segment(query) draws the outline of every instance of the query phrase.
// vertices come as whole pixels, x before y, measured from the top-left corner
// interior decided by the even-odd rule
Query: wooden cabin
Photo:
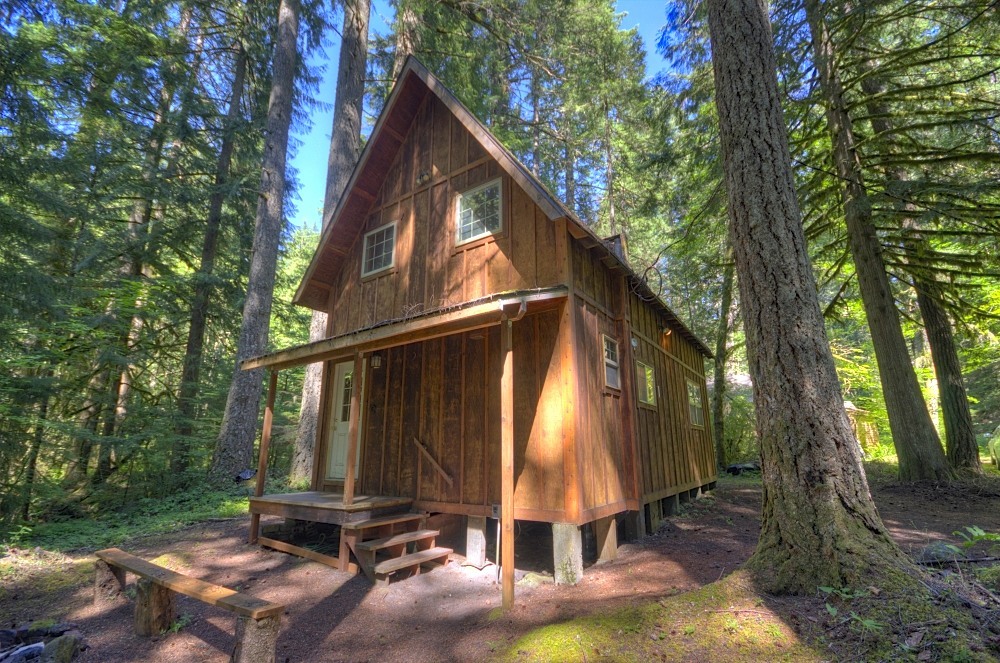
[[[328,313],[326,339],[245,361],[244,369],[271,368],[273,401],[274,370],[322,361],[322,410],[310,493],[258,495],[250,501],[255,539],[260,515],[277,515],[293,521],[326,523],[342,530],[338,551],[324,555],[264,535],[261,543],[351,569],[358,565],[373,575],[380,549],[425,560],[441,549],[416,535],[426,514],[451,514],[467,527],[467,558],[482,561],[488,519],[499,519],[505,602],[513,590],[513,521],[553,523],[554,568],[559,581],[579,579],[581,526],[593,526],[602,557],[614,555],[618,525],[649,532],[674,505],[714,485],[716,465],[708,413],[704,361],[711,353],[624,262],[620,242],[600,240],[540,184],[430,72],[411,57],[401,73],[297,291],[295,303]],[[269,429],[262,436],[260,488],[263,484]],[[381,565],[385,576],[404,563]]]

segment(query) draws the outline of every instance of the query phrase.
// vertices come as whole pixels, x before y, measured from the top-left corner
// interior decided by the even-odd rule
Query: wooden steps
[[[423,540],[436,537],[440,532],[436,530],[417,530],[410,532],[406,532],[387,537],[362,542],[357,545],[359,549],[367,551],[375,551],[397,545]]]
[[[422,565],[432,563],[440,560],[440,563],[445,564],[452,550],[444,547],[434,547],[429,549],[407,554],[400,557],[388,559],[375,565],[373,569],[376,585],[385,585],[389,583],[389,578],[393,573],[405,569],[412,568],[414,575],[419,574]]]
[[[425,518],[423,514],[406,513],[343,524],[341,538],[343,544],[350,548],[367,577],[379,586],[389,583],[390,576],[409,569],[413,575],[419,574],[422,566],[435,563],[446,564],[452,549],[435,546],[435,540],[440,532],[436,530],[422,529]]]
[[[359,530],[380,529],[397,525],[406,525],[415,522],[421,522],[425,520],[425,515],[414,513],[403,513],[383,517],[346,523],[341,526],[345,530]]]

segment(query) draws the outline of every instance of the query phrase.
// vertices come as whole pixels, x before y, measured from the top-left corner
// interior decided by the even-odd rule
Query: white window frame
[[[362,269],[361,276],[366,277],[391,269],[395,266],[397,231],[397,221],[394,222],[380,226],[365,234],[362,248],[361,265]],[[392,255],[388,265],[384,265],[369,271],[365,269],[368,261],[367,257],[369,245],[369,240],[377,234],[388,230],[392,229]]]
[[[648,407],[655,408],[657,398],[656,391],[655,368],[639,360],[636,360],[636,396],[637,400],[640,404]],[[648,399],[643,398],[644,392]]]
[[[499,177],[462,192],[456,197],[455,212],[455,236],[456,246],[461,246],[481,239],[485,237],[496,236],[502,233],[504,229],[504,209],[503,178]],[[491,230],[463,239],[461,238],[462,224],[462,200],[492,186],[498,186],[498,226],[496,230]]]
[[[687,389],[688,403],[689,407],[688,411],[690,423],[693,427],[704,428],[705,422],[704,401],[701,388],[699,384],[690,378],[685,378]],[[696,419],[695,415],[696,410],[699,415]],[[696,395],[697,402],[693,401]]]
[[[613,389],[620,390],[621,386],[620,347],[617,340],[605,334],[601,334],[602,340],[602,344],[601,349],[604,368],[604,377],[606,386]],[[608,357],[608,342],[614,345],[614,358]],[[609,383],[609,369],[613,370],[615,377],[616,384]]]

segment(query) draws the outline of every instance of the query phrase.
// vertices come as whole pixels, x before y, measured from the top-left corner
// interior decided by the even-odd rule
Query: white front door
[[[346,459],[348,443],[351,399],[355,383],[354,376],[354,361],[349,361],[336,364],[333,372],[334,376],[330,391],[330,410],[326,479],[331,480],[343,480],[345,477]]]

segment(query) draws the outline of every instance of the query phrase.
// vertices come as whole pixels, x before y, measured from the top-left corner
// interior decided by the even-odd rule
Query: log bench
[[[169,629],[174,620],[174,594],[179,593],[237,614],[236,643],[230,663],[275,663],[276,641],[284,606],[266,601],[175,572],[132,555],[114,547],[96,552],[95,604],[118,601],[124,593],[126,572],[137,575],[136,592],[135,629],[137,634],[147,636],[159,634]]]

